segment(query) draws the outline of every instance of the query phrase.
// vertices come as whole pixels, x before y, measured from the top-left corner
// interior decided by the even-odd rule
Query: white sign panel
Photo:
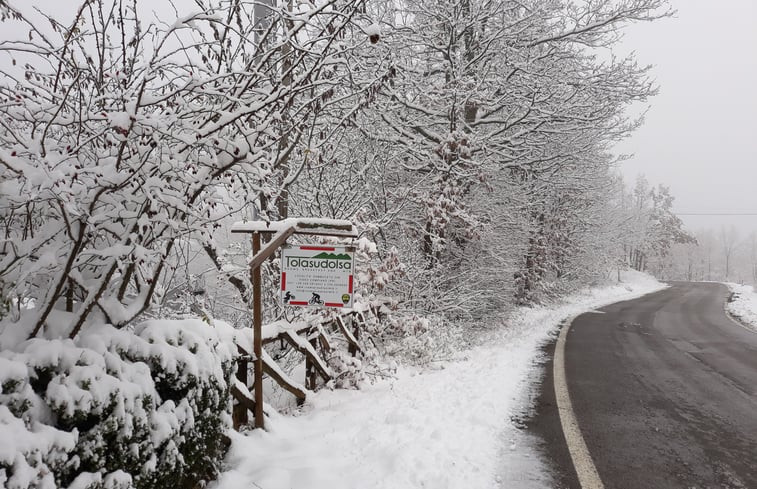
[[[282,247],[281,264],[281,299],[284,304],[296,306],[337,307],[352,307],[353,295],[354,247],[338,247],[315,245],[299,245]]]

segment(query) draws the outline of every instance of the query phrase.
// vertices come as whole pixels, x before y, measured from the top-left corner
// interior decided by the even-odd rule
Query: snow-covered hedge
[[[229,326],[222,323],[211,326],[199,320],[169,321],[146,321],[129,331],[102,324],[81,332],[76,339],[30,339],[0,352],[0,486],[10,489],[44,488],[97,489],[195,487],[199,481],[213,478],[227,447],[225,432],[230,423],[229,389],[234,355],[222,340]]]

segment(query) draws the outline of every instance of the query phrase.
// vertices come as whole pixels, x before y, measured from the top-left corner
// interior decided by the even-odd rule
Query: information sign
[[[353,297],[354,248],[316,245],[283,246],[281,257],[281,299],[284,304],[296,306],[332,307],[348,308],[352,307]]]

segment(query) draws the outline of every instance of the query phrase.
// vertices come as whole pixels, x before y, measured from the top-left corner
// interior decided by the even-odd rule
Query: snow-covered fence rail
[[[355,357],[364,352],[364,347],[361,343],[361,337],[370,340],[370,336],[365,336],[366,326],[369,321],[380,321],[392,306],[392,301],[386,298],[382,298],[373,302],[364,309],[357,309],[325,316],[321,314],[313,314],[306,318],[296,321],[277,320],[262,327],[262,344],[268,345],[280,342],[299,352],[305,359],[306,365],[305,382],[304,386],[290,377],[264,349],[262,353],[263,372],[281,387],[293,395],[301,403],[305,401],[308,391],[315,391],[319,385],[318,377],[326,384],[342,374],[329,365],[329,359],[334,353],[339,341],[343,343],[349,356]],[[240,354],[237,361],[237,380],[230,390],[237,403],[234,410],[234,425],[237,429],[248,420],[247,410],[254,412],[255,401],[248,380],[249,363],[253,358],[253,328],[237,329],[233,339]],[[340,340],[335,340],[334,335],[338,336]]]

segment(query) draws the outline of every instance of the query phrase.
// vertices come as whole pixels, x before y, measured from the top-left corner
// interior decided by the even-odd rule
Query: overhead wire
[[[757,212],[732,213],[720,213],[714,212],[710,213],[706,212],[695,213],[681,212],[672,212],[679,216],[757,216]]]

